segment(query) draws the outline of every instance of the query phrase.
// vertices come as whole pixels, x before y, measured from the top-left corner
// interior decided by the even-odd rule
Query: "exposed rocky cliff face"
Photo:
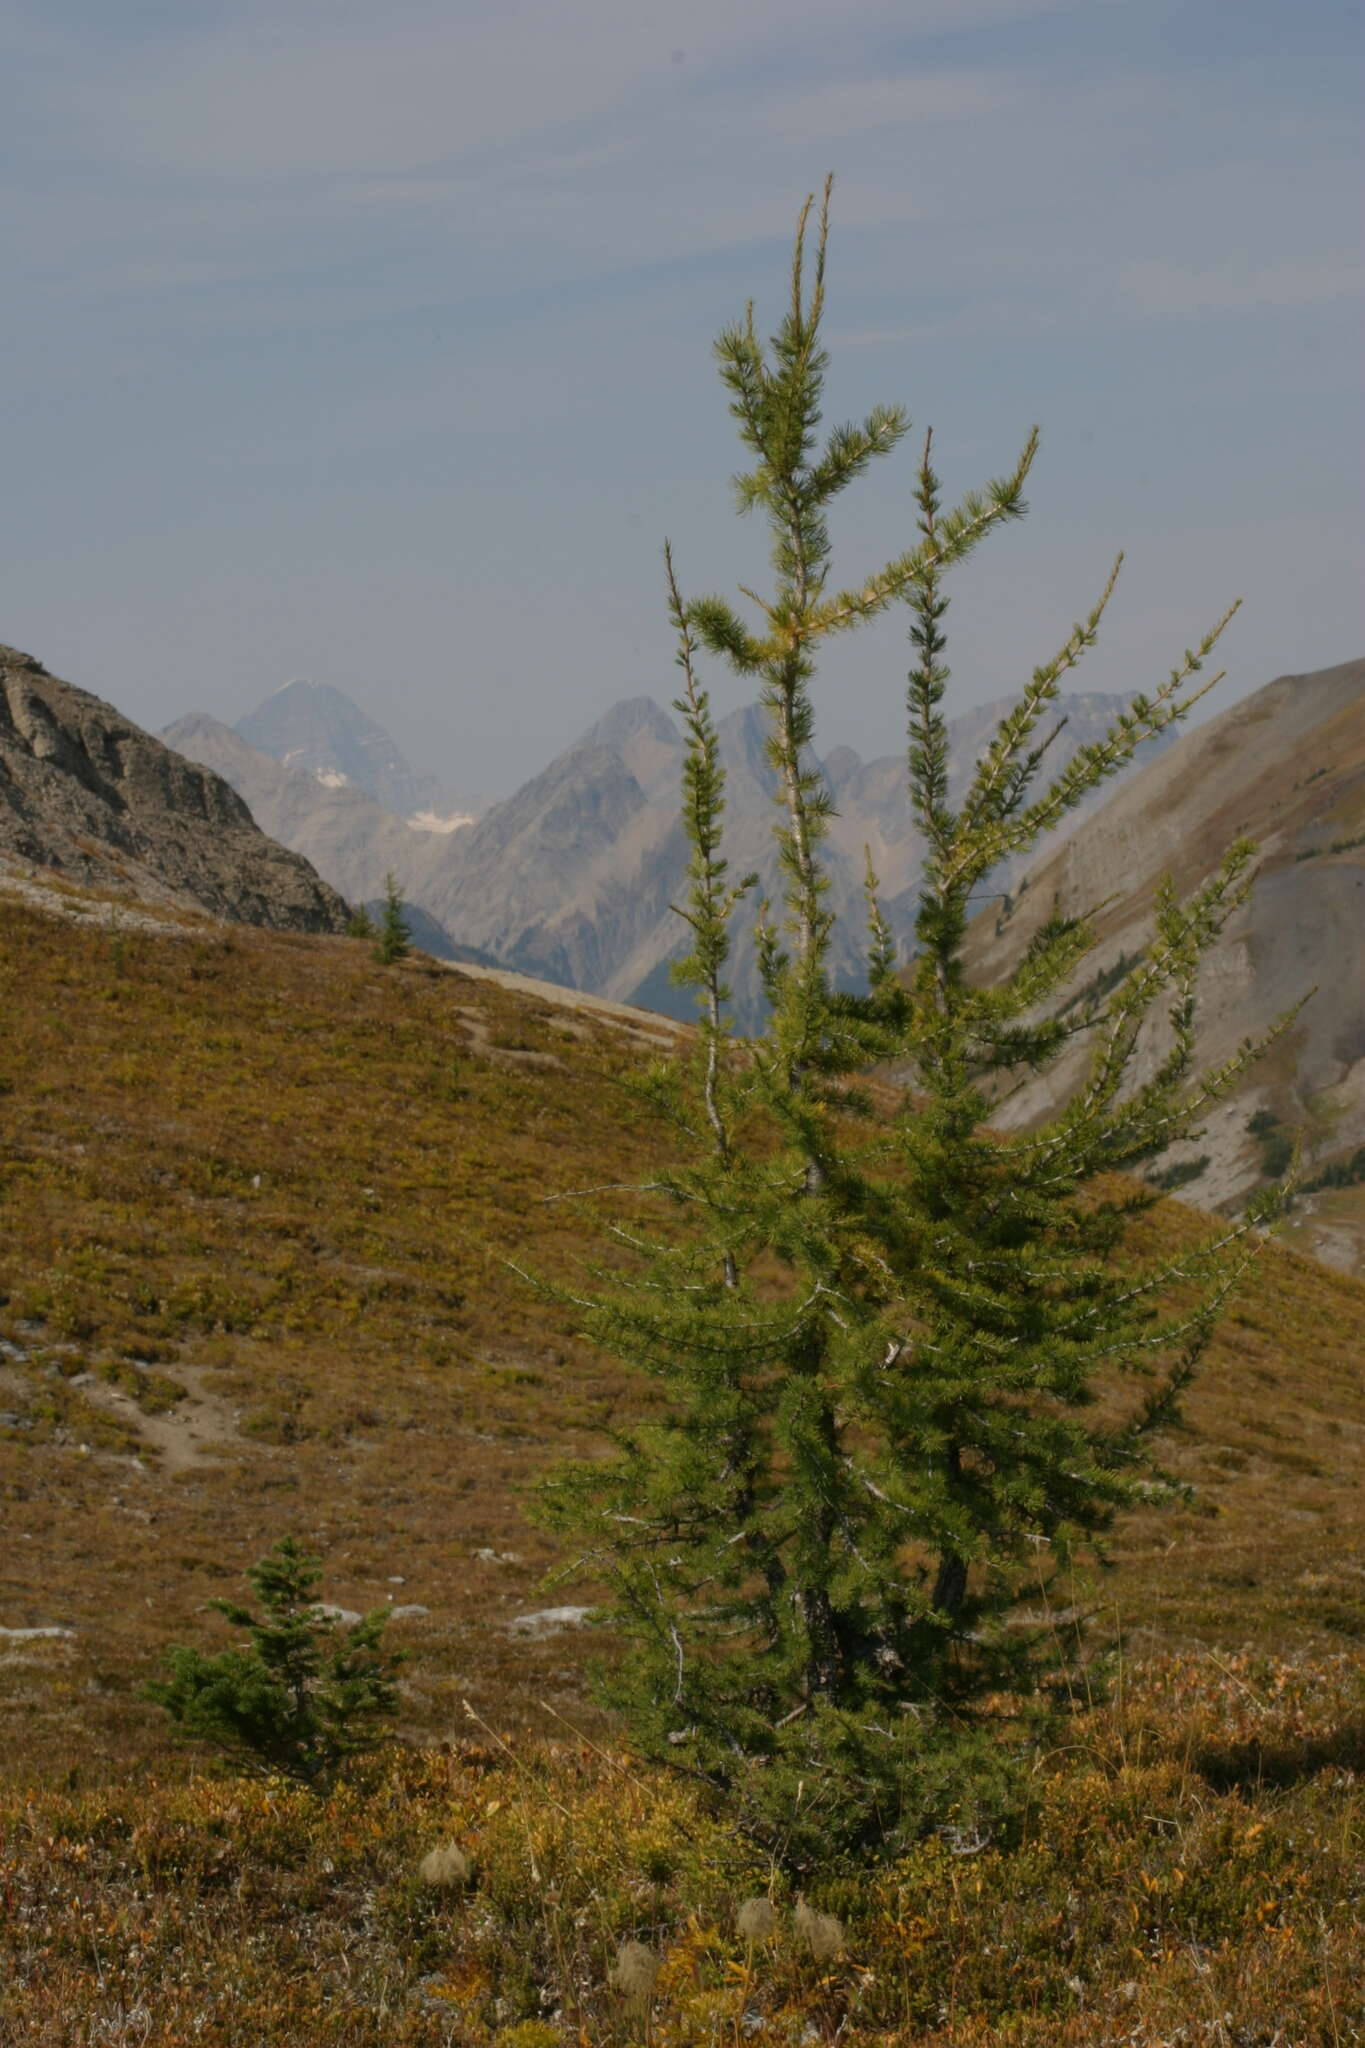
[[[973,973],[989,982],[1007,969],[1054,907],[1069,915],[1099,903],[1100,944],[1082,971],[1082,983],[1142,950],[1150,933],[1153,890],[1166,872],[1186,894],[1208,876],[1232,839],[1250,835],[1260,846],[1260,868],[1251,894],[1206,962],[1197,1017],[1200,1062],[1218,1063],[1315,989],[1290,1031],[1209,1119],[1204,1135],[1173,1149],[1155,1170],[1181,1168],[1193,1202],[1235,1208],[1301,1136],[1306,1181],[1328,1177],[1330,1184],[1300,1197],[1290,1222],[1310,1250],[1348,1266],[1365,1260],[1365,660],[1310,674],[1282,677],[1187,735],[1131,779],[1051,855],[1033,863],[1007,911],[983,914],[968,935]],[[1012,1098],[1000,1121],[1014,1126],[1038,1119],[1070,1092],[1085,1054],[1079,1045],[1070,1058]],[[1162,1041],[1159,1028],[1141,1046],[1136,1077],[1150,1070]]]
[[[12,864],[56,871],[72,881],[170,905],[198,907],[228,919],[277,928],[321,932],[345,929],[346,905],[300,856],[264,836],[237,792],[218,776],[188,761],[95,696],[53,677],[32,657],[0,645],[0,855]]]

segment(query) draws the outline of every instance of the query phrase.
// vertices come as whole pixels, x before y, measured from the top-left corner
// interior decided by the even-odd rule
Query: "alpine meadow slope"
[[[0,1492],[7,1535],[0,1587],[0,2037],[37,2048],[81,2038],[252,2048],[529,2048],[638,2041],[641,2019],[611,1982],[619,1943],[643,1940],[664,1962],[650,2017],[658,2048],[692,2048],[760,2017],[775,2042],[840,2039],[861,2048],[1073,2048],[1172,2040],[1213,1997],[1234,2039],[1349,2040],[1360,2010],[1357,1772],[1364,1724],[1355,1678],[1364,1613],[1365,1286],[1271,1244],[1214,1342],[1162,1452],[1190,1496],[1170,1514],[1121,1521],[1110,1568],[1073,1597],[1122,1648],[1117,1702],[1077,1718],[1074,1753],[1038,1758],[1038,1807],[1017,1847],[932,1841],[873,1887],[807,1885],[815,1907],[840,1917],[848,1948],[816,1966],[787,1894],[680,1782],[621,1757],[587,1695],[586,1665],[612,1645],[541,1582],[556,1553],[524,1514],[525,1488],[563,1450],[589,1450],[641,1413],[639,1385],[577,1337],[571,1317],[508,1268],[528,1258],[572,1286],[596,1251],[600,1198],[565,1195],[638,1176],[663,1142],[628,1083],[660,1050],[661,1019],[554,1003],[417,958],[381,971],[364,943],[185,920],[175,937],[77,924],[0,898]],[[396,1751],[324,1800],[245,1777],[179,1744],[141,1690],[168,1642],[226,1640],[205,1603],[239,1596],[246,1565],[289,1531],[325,1557],[324,1597],[353,1612],[393,1602],[391,1633],[406,1650]],[[418,1863],[453,1838],[477,1872],[468,1896],[426,1886]],[[1192,1243],[1211,1225],[1172,1200],[1143,1222],[1157,1249]],[[755,1894],[772,1899],[773,1935],[746,1947],[733,1916]]]
[[[580,1710],[583,1638],[509,1636],[555,1551],[524,1515],[523,1483],[562,1449],[590,1444],[651,1396],[575,1334],[577,1315],[524,1285],[508,1262],[530,1259],[571,1285],[594,1256],[606,1196],[565,1197],[639,1176],[664,1138],[631,1084],[676,1029],[652,1014],[570,1008],[419,957],[379,971],[366,944],[187,921],[175,936],[109,931],[0,899],[4,1154],[0,1155],[0,1454],[9,1529],[2,1625],[73,1631],[32,1645],[19,1687],[6,1693],[3,1753],[24,1770],[60,1769],[73,1741],[96,1773],[159,1747],[160,1733],[135,1686],[158,1644],[190,1628],[204,1598],[228,1592],[266,1541],[292,1527],[326,1550],[331,1598],[362,1609],[385,1597],[425,1603],[404,1714],[409,1729],[441,1732],[458,1720],[461,1689],[502,1727],[544,1726],[532,1692]],[[1169,1459],[1201,1496],[1170,1516],[1125,1521],[1100,1597],[1125,1626],[1176,1642],[1334,1647],[1359,1634],[1365,1511],[1356,1479],[1365,1436],[1365,1285],[1269,1244],[1169,1437]],[[1157,1246],[1193,1241],[1211,1225],[1172,1200],[1143,1224]]]

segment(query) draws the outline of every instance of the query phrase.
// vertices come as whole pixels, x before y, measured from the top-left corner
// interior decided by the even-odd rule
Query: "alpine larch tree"
[[[385,875],[383,904],[372,957],[381,965],[390,965],[407,957],[410,949],[411,930],[403,914],[403,900],[395,876],[390,872]]]
[[[923,1825],[990,1815],[1012,1752],[1004,1733],[1061,1645],[1019,1624],[1018,1607],[1130,1503],[1160,1493],[1149,1442],[1176,1407],[1274,1199],[1175,1255],[1142,1257],[1131,1229],[1158,1196],[1123,1173],[1189,1134],[1260,1049],[1249,1043],[1216,1072],[1194,1071],[1197,969],[1249,888],[1253,848],[1240,841],[1188,901],[1162,887],[1146,952],[1101,1000],[1066,1003],[1096,935],[1091,917],[1051,917],[1002,984],[972,986],[962,960],[968,920],[994,870],[1023,853],[1213,686],[1194,684],[1230,611],[1151,694],[1134,697],[1106,735],[1048,774],[1059,687],[1095,639],[1118,574],[1023,689],[953,804],[944,715],[946,574],[992,532],[1021,517],[1036,431],[1010,473],[944,511],[928,435],[917,469],[915,544],[849,589],[831,590],[827,513],[836,497],[906,436],[908,418],[890,406],[817,442],[827,358],[822,345],[829,186],[812,240],[809,202],[797,227],[788,310],[766,349],[749,314],[720,335],[715,352],[750,466],[734,481],[740,507],[768,520],[775,584],[750,624],[722,597],[684,602],[665,551],[688,749],[682,802],[692,853],[682,913],[692,942],[676,973],[698,991],[694,1049],[645,1084],[679,1143],[614,1234],[631,1265],[599,1272],[577,1300],[591,1339],[657,1381],[661,1399],[615,1436],[609,1457],[563,1467],[546,1482],[543,1511],[598,1583],[625,1650],[602,1684],[644,1750],[722,1785],[742,1820],[793,1862],[835,1844],[890,1847]],[[900,969],[869,861],[867,993],[833,987],[824,841],[832,808],[813,753],[812,685],[820,649],[901,604],[909,609],[908,792],[925,848],[914,959]],[[755,878],[730,879],[721,849],[725,778],[698,659],[708,654],[760,689],[776,783],[782,902],[756,906],[756,945],[768,1016],[760,1037],[740,1041],[728,1023],[726,975],[734,916]],[[1003,1091],[1054,1062],[1081,1035],[1090,1043],[1083,1084],[1047,1126],[1003,1135],[988,1120]],[[911,1082],[897,1091],[864,1078],[888,1062]],[[1096,1393],[1133,1382],[1121,1417]],[[1139,1037],[1158,1048],[1134,1076]]]

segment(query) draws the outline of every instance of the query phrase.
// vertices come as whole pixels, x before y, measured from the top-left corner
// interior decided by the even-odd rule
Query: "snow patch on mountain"
[[[473,813],[459,812],[444,816],[430,809],[418,811],[409,815],[406,820],[407,826],[416,831],[447,835],[469,826],[476,821]]]

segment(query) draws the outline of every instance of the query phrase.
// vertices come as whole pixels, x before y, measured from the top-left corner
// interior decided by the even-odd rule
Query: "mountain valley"
[[[999,869],[971,937],[970,962],[985,980],[1000,974],[1054,904],[1069,914],[1100,902],[1100,945],[1071,999],[1082,1004],[1142,949],[1156,887],[1167,869],[1186,891],[1202,881],[1227,842],[1249,834],[1262,848],[1254,893],[1208,967],[1198,1006],[1200,1059],[1220,1060],[1315,989],[1289,1036],[1212,1113],[1204,1135],[1155,1162],[1151,1171],[1214,1208],[1235,1209],[1301,1145],[1303,1186],[1285,1226],[1296,1243],[1347,1270],[1365,1270],[1365,838],[1365,663],[1272,682],[1193,731],[1146,748],[1125,776],[1054,831],[1029,860]],[[326,781],[246,744],[261,712],[234,731],[202,716],[176,722],[166,740],[232,782],[269,834],[299,851],[351,899],[375,902],[390,871],[417,912],[420,944],[440,957],[478,960],[686,1018],[693,1000],[668,974],[680,944],[676,903],[688,852],[676,805],[683,750],[677,723],[648,696],[623,701],[519,791],[446,836],[414,828],[353,782]],[[828,844],[831,903],[840,924],[833,969],[846,986],[861,984],[864,864],[870,852],[901,953],[911,951],[920,857],[898,757],[864,762],[851,748],[833,747],[821,762],[833,805]],[[719,723],[727,780],[726,849],[734,874],[753,869],[770,894],[778,888],[772,833],[774,783],[758,707],[744,708]],[[1061,699],[1056,766],[1104,732],[1123,700],[1092,693]],[[1003,706],[985,705],[951,723],[953,788],[958,791]],[[739,915],[734,979],[738,1019],[752,1029],[762,1012],[744,914]],[[1004,1115],[1013,1124],[1044,1114],[1079,1071],[1074,1058],[1046,1082],[1021,1087]],[[410,775],[389,741],[390,773]],[[321,759],[321,729],[307,743]]]
[[[379,800],[378,792],[415,786],[394,745],[357,712],[387,775],[362,783],[357,749],[345,755],[354,773],[324,765],[344,758],[331,741],[340,693],[306,697],[292,684],[231,729],[201,714],[179,719],[161,735],[170,745],[233,783],[265,831],[306,856],[349,900],[376,901],[392,871],[405,897],[440,929],[427,931],[427,943],[450,958],[462,947],[526,974],[689,1017],[693,1000],[673,986],[668,971],[682,944],[674,912],[688,855],[677,808],[684,746],[676,720],[648,696],[624,700],[509,797],[446,834],[419,827]],[[865,763],[850,747],[834,747],[822,762],[835,807],[828,846],[832,904],[842,915],[834,971],[850,987],[861,981],[862,892],[868,852],[879,876],[888,917],[904,947],[911,943],[920,854],[904,788],[904,762],[894,755]],[[727,778],[727,851],[734,872],[756,871],[761,890],[775,896],[779,880],[772,838],[774,775],[768,762],[762,713],[749,705],[719,721]],[[1105,731],[1123,699],[1092,693],[1063,697],[1057,708],[1064,725],[1054,752],[1058,766]],[[1002,704],[967,712],[952,723],[953,774],[960,788]],[[747,918],[737,920],[734,984],[737,1015],[749,1027],[762,1009]],[[1143,756],[1170,743],[1164,735]]]

